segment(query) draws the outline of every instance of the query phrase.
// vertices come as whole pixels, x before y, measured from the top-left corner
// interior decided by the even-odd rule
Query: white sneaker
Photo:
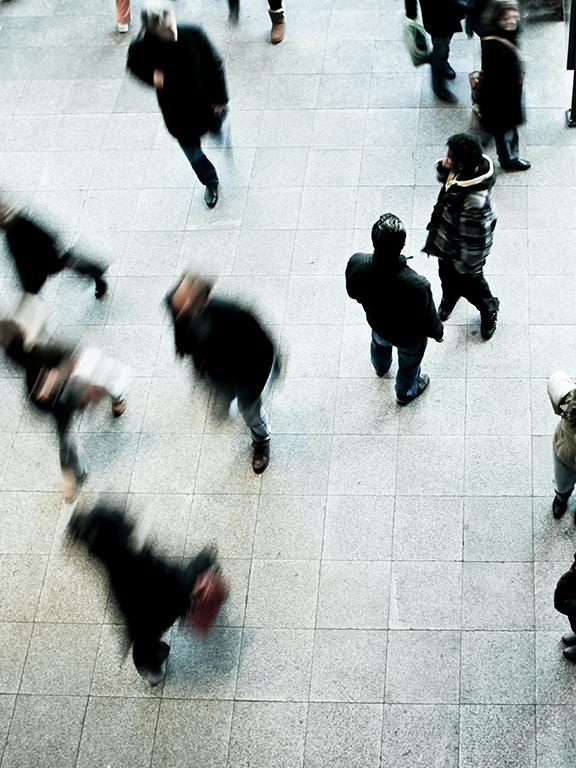
[[[117,29],[119,33],[127,33],[129,30],[129,24],[127,23],[118,23],[117,25]]]

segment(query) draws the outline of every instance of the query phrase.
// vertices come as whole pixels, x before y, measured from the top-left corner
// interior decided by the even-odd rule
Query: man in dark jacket
[[[483,268],[491,248],[497,219],[492,200],[492,191],[495,180],[493,164],[489,157],[483,155],[481,146],[475,138],[467,134],[456,134],[449,138],[447,155],[437,165],[438,177],[443,184],[427,228],[428,236],[423,251],[439,258],[439,275],[442,286],[442,298],[438,314],[443,322],[448,319],[460,297],[464,297],[481,312],[481,335],[486,341],[492,337],[496,328],[499,299],[493,296],[483,273]]]
[[[371,354],[372,363],[378,376],[384,376],[391,365],[393,345],[398,348],[398,371],[396,379],[396,392],[398,404],[405,405],[418,397],[428,386],[429,376],[420,373],[420,365],[426,349],[428,337],[443,342],[443,326],[436,311],[429,282],[409,267],[406,258],[401,254],[407,234],[400,219],[391,213],[385,213],[374,225],[372,229],[373,254],[357,253],[350,258],[346,270],[346,288],[349,296],[363,305],[368,323],[372,329]]]
[[[87,259],[61,247],[55,236],[9,203],[0,199],[0,230],[4,230],[7,244],[17,269],[23,290],[27,293],[38,294],[49,276],[68,268],[83,276],[88,276],[95,281],[95,298],[102,298],[107,290],[107,283],[103,276],[107,267]]]
[[[276,352],[272,340],[254,315],[234,302],[211,298],[212,284],[195,274],[185,274],[167,299],[174,323],[176,351],[180,356],[191,355],[197,373],[211,386],[228,407],[237,397],[239,410],[251,432],[253,449],[252,468],[256,474],[262,473],[269,464],[270,433],[267,416],[262,403],[262,395],[268,381],[277,369]]]
[[[569,571],[564,574],[559,580],[556,587],[554,597],[554,606],[557,611],[567,616],[571,627],[572,631],[563,635],[562,640],[567,647],[563,652],[564,656],[571,661],[576,661],[576,556]]]
[[[173,9],[168,9],[158,12],[142,10],[142,33],[129,47],[127,67],[138,78],[156,89],[158,101],[167,129],[178,141],[201,183],[205,185],[205,200],[208,207],[214,207],[218,199],[218,176],[216,170],[201,149],[201,137],[208,132],[220,133],[228,97],[222,60],[203,31],[195,26],[176,25]]]
[[[422,22],[425,29],[430,35],[432,40],[432,52],[430,58],[432,74],[432,88],[437,97],[452,104],[457,100],[453,93],[447,88],[446,81],[455,79],[456,74],[448,61],[449,57],[451,40],[454,33],[462,31],[461,20],[465,17],[467,6],[467,0],[419,0],[422,16]],[[417,0],[405,0],[406,15],[414,20],[417,16]]]

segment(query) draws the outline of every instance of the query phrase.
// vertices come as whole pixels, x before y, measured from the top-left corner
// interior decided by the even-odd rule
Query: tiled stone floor
[[[110,298],[96,304],[89,286],[69,277],[54,278],[44,293],[55,333],[96,343],[131,364],[135,376],[128,411],[113,424],[102,409],[80,421],[79,435],[92,470],[83,499],[104,491],[128,506],[169,557],[186,557],[208,539],[217,539],[233,591],[226,613],[207,644],[174,630],[166,684],[153,691],[137,677],[122,648],[120,628],[99,569],[65,548],[61,535],[71,510],[60,501],[56,442],[48,424],[23,405],[22,384],[5,364],[0,370],[0,751],[2,768],[121,767],[304,768],[567,768],[576,762],[576,669],[562,659],[559,637],[566,624],[552,609],[552,588],[576,550],[571,516],[556,524],[550,517],[550,435],[555,422],[545,392],[546,376],[557,367],[575,373],[576,132],[563,128],[571,81],[564,71],[564,30],[556,23],[526,31],[528,123],[522,133],[533,168],[528,174],[500,176],[495,193],[500,219],[487,271],[503,307],[495,339],[481,343],[476,314],[462,303],[447,327],[445,344],[431,343],[425,366],[433,381],[424,398],[402,411],[394,404],[392,379],[376,380],[367,359],[369,334],[360,309],[346,298],[342,271],[352,250],[369,245],[369,229],[378,213],[391,209],[406,221],[414,267],[430,276],[438,299],[435,265],[419,252],[437,188],[433,166],[449,133],[469,127],[467,74],[478,61],[478,44],[460,35],[452,43],[459,107],[436,104],[427,84],[428,70],[413,70],[401,42],[401,0],[289,0],[289,32],[282,46],[271,48],[264,0],[246,0],[239,29],[228,29],[224,0],[178,1],[181,19],[199,17],[226,57],[232,104],[232,148],[209,148],[224,181],[217,209],[206,211],[201,190],[178,147],[165,132],[153,95],[123,74],[127,40],[114,35],[112,0],[13,0],[0,4],[0,181],[73,240],[112,262]],[[286,377],[272,397],[273,460],[261,479],[249,470],[249,442],[241,424],[214,425],[203,392],[191,383],[187,367],[176,363],[161,298],[187,264],[219,276],[218,290],[254,301],[287,353]],[[17,298],[14,274],[4,254],[0,261],[3,311]]]

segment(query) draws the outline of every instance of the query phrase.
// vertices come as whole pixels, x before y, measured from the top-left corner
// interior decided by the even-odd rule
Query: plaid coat
[[[438,163],[438,173],[444,182],[427,228],[429,233],[423,251],[442,259],[452,261],[456,270],[462,274],[473,274],[481,272],[492,245],[497,218],[492,199],[492,189],[495,181],[493,162],[485,155],[484,160],[478,170],[478,175],[474,178],[463,180],[451,172],[447,173]]]

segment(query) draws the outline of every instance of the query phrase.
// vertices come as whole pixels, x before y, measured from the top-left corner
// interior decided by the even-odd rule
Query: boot
[[[263,443],[253,443],[253,452],[252,465],[253,471],[257,474],[263,473],[269,464],[270,452],[270,441]]]
[[[560,519],[564,515],[567,510],[568,504],[568,499],[555,495],[552,506],[552,512],[554,519]]]
[[[280,8],[279,10],[269,10],[269,14],[272,24],[271,35],[270,40],[272,44],[278,44],[284,39],[286,23],[284,9]]]
[[[444,322],[449,318],[453,311],[454,307],[450,308],[448,304],[442,299],[438,308],[438,314],[441,321]]]
[[[576,634],[573,632],[567,632],[569,633],[565,633],[562,637],[562,642],[567,646],[576,646]]]
[[[496,329],[497,319],[498,314],[497,311],[486,313],[481,315],[481,327],[480,329],[482,338],[485,340],[489,340],[494,334]]]
[[[576,646],[571,646],[564,649],[563,652],[564,657],[570,661],[575,662],[576,662]]]

